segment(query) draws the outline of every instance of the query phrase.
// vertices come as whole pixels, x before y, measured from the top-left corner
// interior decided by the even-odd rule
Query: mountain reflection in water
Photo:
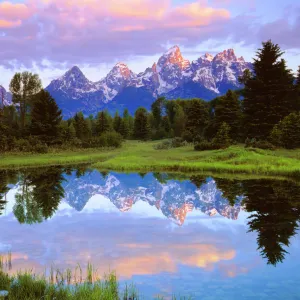
[[[231,278],[255,272],[256,267],[269,264],[277,267],[274,271],[281,266],[290,266],[283,261],[289,258],[288,249],[293,243],[297,246],[299,242],[297,234],[300,216],[300,183],[286,180],[235,180],[206,177],[195,175],[188,178],[183,175],[171,175],[158,173],[138,174],[107,173],[83,168],[71,168],[54,167],[45,169],[28,169],[20,172],[12,171],[0,171],[0,248],[0,253],[11,249],[13,265],[17,268],[41,269],[53,263],[62,267],[74,266],[78,262],[85,263],[91,259],[104,273],[109,267],[116,270],[120,276],[127,279],[137,278],[138,283],[145,287],[145,278],[139,276],[151,276],[151,291],[170,293],[167,286],[174,290],[174,281],[181,279],[185,285],[196,279],[192,275],[205,269],[214,278],[221,276]],[[161,282],[154,278],[154,273],[166,282],[166,286],[161,286]],[[295,260],[292,251],[293,267],[299,264],[299,258]],[[195,288],[187,289],[197,294]],[[184,275],[191,279],[187,283]],[[257,252],[264,260],[258,259]]]

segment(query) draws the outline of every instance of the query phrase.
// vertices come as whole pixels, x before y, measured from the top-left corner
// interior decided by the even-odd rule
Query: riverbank
[[[58,151],[53,148],[49,154],[11,153],[2,155],[0,161],[0,168],[14,168],[31,167],[88,163],[94,167],[102,170],[149,172],[153,171],[160,172],[205,172],[235,174],[243,174],[263,176],[271,176],[300,177],[300,149],[294,150],[290,150],[280,149],[275,151],[249,148],[245,149],[242,145],[232,146],[226,150],[194,151],[193,145],[165,150],[156,150],[152,147],[159,142],[148,142],[126,141],[122,148],[101,150],[102,149],[79,149],[75,151]]]

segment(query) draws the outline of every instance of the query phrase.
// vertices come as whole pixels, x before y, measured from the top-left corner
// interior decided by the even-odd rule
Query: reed
[[[113,271],[103,275],[102,279],[99,278],[97,270],[91,263],[87,263],[86,274],[84,278],[81,266],[77,265],[74,272],[69,268],[64,272],[51,266],[48,277],[45,272],[43,275],[36,274],[31,270],[21,272],[20,270],[14,275],[10,275],[0,268],[0,290],[8,291],[9,295],[9,300],[18,300],[22,299],[33,300],[76,300],[137,300],[144,299],[139,293],[137,287],[132,283],[126,283],[123,290],[120,289],[117,275]],[[172,300],[192,300],[192,297],[180,297],[172,296]],[[161,300],[165,298],[157,295],[154,299]]]

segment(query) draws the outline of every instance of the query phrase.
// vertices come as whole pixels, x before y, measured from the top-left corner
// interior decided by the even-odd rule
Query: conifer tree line
[[[163,97],[159,97],[152,105],[150,111],[142,107],[138,108],[133,116],[126,110],[110,115],[108,111],[101,111],[95,116],[84,116],[82,112],[76,113],[74,117],[67,120],[63,120],[61,111],[55,101],[47,91],[43,90],[38,75],[27,72],[17,73],[11,81],[9,89],[13,96],[13,106],[4,106],[0,104],[0,151],[8,151],[12,150],[46,152],[49,146],[58,147],[81,147],[85,148],[96,147],[120,147],[123,139],[156,140],[171,138],[195,144],[195,150],[223,148],[233,143],[244,143],[248,146],[267,148],[277,147],[296,148],[300,147],[300,66],[296,76],[288,69],[285,61],[282,57],[283,53],[277,44],[267,41],[257,51],[252,70],[246,70],[239,80],[243,84],[244,88],[237,91],[229,90],[226,94],[208,102],[201,99],[187,99],[167,100]]]

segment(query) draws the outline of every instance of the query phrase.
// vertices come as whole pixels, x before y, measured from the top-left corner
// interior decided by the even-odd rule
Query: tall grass
[[[3,269],[8,263],[1,255],[1,262],[5,261],[0,267],[0,290],[8,291],[9,296],[8,300],[54,300],[132,300],[146,299],[140,295],[138,290],[134,284],[125,284],[125,288],[121,291],[117,276],[115,272],[110,272],[100,277],[97,271],[91,263],[88,263],[85,271],[85,275],[80,265],[78,265],[73,272],[70,268],[64,271],[51,267],[48,275],[46,269],[44,274],[40,275],[34,273],[33,270],[18,272],[14,275],[10,275]],[[180,297],[172,296],[172,300],[182,299],[183,300],[190,300],[193,298]],[[153,299],[163,299],[165,297],[157,296]]]

